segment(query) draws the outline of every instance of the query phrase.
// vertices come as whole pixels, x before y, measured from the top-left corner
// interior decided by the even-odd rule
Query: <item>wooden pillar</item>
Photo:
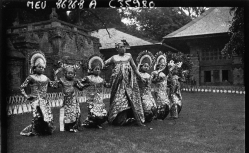
[[[215,82],[214,81],[213,74],[213,70],[211,70],[211,83]]]
[[[222,81],[222,70],[219,70],[220,75],[219,73],[220,81],[221,83]]]

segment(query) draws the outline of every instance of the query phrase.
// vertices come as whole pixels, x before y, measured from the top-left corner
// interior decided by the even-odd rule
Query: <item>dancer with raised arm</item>
[[[33,119],[32,120],[31,125],[27,126],[20,134],[24,136],[44,135],[48,135],[52,134],[55,129],[55,126],[53,126],[53,116],[51,112],[51,108],[49,105],[49,103],[46,98],[47,91],[47,87],[49,86],[53,86],[54,84],[47,76],[43,75],[44,70],[46,67],[46,62],[45,55],[40,51],[36,51],[31,54],[30,64],[31,64],[30,74],[23,83],[20,88],[21,92],[24,96],[31,104],[32,111],[33,115]],[[28,86],[30,86],[31,92],[29,95],[26,94],[25,89]]]
[[[140,88],[140,92],[144,111],[145,121],[147,122],[151,122],[156,115],[157,111],[157,107],[153,95],[152,97],[151,88],[151,76],[148,72],[149,70],[152,66],[154,62],[155,58],[152,53],[146,50],[147,51],[140,52],[137,58],[138,68],[139,73],[140,71],[141,76],[144,80],[145,81],[140,81],[142,80],[138,79],[138,83]]]
[[[88,115],[86,119],[82,125],[85,127],[90,128],[102,128],[101,124],[102,124],[107,121],[107,113],[104,102],[103,103],[104,93],[104,87],[109,87],[109,84],[104,81],[104,79],[99,76],[104,66],[104,62],[102,58],[101,57],[97,55],[93,55],[93,56],[89,58],[88,65],[88,69],[89,75],[83,78],[81,81],[84,85],[84,86],[88,86],[91,87],[87,89],[87,91]]]
[[[185,80],[184,77],[184,75],[185,71],[181,72],[180,67],[181,69],[182,63],[183,62],[179,62],[176,64],[175,65],[173,60],[171,60],[168,65],[169,67],[169,72],[170,70],[169,77],[169,82],[170,92],[169,97],[171,102],[171,106],[170,113],[171,117],[175,119],[178,118],[180,112],[182,108],[182,97],[180,89],[180,82]]]
[[[152,79],[152,83],[156,84],[155,85],[155,90],[154,88],[155,93],[157,108],[157,119],[159,119],[164,120],[167,116],[169,113],[170,107],[170,103],[167,92],[167,78],[168,76],[163,72],[166,68],[167,59],[165,54],[164,54],[160,51],[155,55],[156,61],[154,66],[154,70],[151,75]]]
[[[115,47],[118,53],[118,54],[111,57],[105,61],[105,65],[114,64],[114,67],[112,71],[111,79],[110,84],[111,82],[111,90],[110,105],[108,115],[108,123],[115,125],[127,125],[131,124],[135,122],[139,125],[144,125],[145,120],[144,115],[139,88],[137,82],[136,76],[142,79],[140,73],[139,73],[132,57],[130,53],[126,53],[126,50],[129,46],[127,42],[124,39],[123,41],[115,44]]]
[[[62,106],[64,109],[64,113],[59,115],[64,115],[64,127],[65,131],[74,132],[78,132],[78,130],[80,126],[80,115],[81,113],[79,103],[76,99],[75,87],[76,88],[80,90],[83,90],[83,84],[79,83],[81,82],[75,78],[76,74],[76,69],[79,69],[79,65],[73,65],[65,64],[61,64],[61,68],[55,71],[56,88],[58,88],[60,85],[62,88],[62,92],[64,97],[63,106]],[[57,74],[59,71],[63,71],[64,72],[64,76],[58,79],[57,78]]]

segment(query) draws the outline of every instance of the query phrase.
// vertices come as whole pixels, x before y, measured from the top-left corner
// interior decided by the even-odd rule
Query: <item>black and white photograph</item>
[[[1,85],[1,123],[1,152],[5,153],[245,153],[247,149],[245,143],[245,91],[245,51],[247,47],[246,39],[248,35],[248,2],[232,3],[223,1],[209,5],[207,1],[200,3],[193,3],[153,0],[40,0],[3,0],[1,7]]]

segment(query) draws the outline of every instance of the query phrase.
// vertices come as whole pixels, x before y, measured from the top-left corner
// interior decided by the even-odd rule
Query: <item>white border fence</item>
[[[184,92],[205,92],[220,93],[237,94],[245,94],[245,88],[243,87],[227,87],[211,86],[184,86],[180,89]]]
[[[13,115],[26,113],[30,113],[32,112],[30,102],[22,96],[20,95],[13,95],[15,96],[11,96],[6,99],[7,103],[7,111],[8,115]],[[46,98],[48,101],[50,106],[53,107],[61,107],[63,104],[63,96],[62,92],[58,92],[60,93],[47,93],[47,97]],[[76,93],[76,98],[79,103],[83,103],[86,102],[87,98],[87,96],[86,95],[90,92],[84,91],[79,91],[77,92]],[[103,96],[104,99],[109,98],[110,98],[110,92],[108,89],[104,91]]]
[[[31,106],[29,102],[23,96],[19,95],[13,95],[15,96],[11,96],[6,99],[7,103],[7,111],[8,115],[22,114],[25,113],[31,113]],[[221,87],[195,86],[184,86],[181,88],[182,92],[210,92],[214,93],[233,94],[245,94],[245,88],[231,87],[232,88]],[[60,91],[59,93],[47,93],[47,99],[51,107],[61,107],[63,103],[63,95]],[[87,97],[86,95],[90,93],[87,90],[83,91],[77,91],[76,94],[77,100],[79,103],[83,103],[87,101]],[[106,89],[103,93],[103,99],[110,98],[110,89]]]

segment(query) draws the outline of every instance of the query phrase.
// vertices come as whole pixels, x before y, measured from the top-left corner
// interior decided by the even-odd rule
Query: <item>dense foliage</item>
[[[113,27],[117,28],[121,28],[129,33],[139,37],[148,38],[154,40],[161,41],[164,36],[182,27],[187,23],[191,21],[191,17],[183,11],[187,8],[173,7],[165,7],[161,8],[159,7],[157,8],[128,8],[124,9],[112,8],[80,9],[70,10],[64,10],[60,9],[55,11],[58,15],[58,19],[77,25],[90,30],[96,30],[100,29]],[[48,8],[41,10],[14,8],[8,7],[8,3],[6,2],[3,10],[4,16],[8,16],[8,18],[4,18],[3,20],[6,26],[12,26],[14,21],[20,24],[24,24],[41,21],[48,20],[52,10],[51,8]],[[129,21],[135,21],[125,25],[121,20],[127,18]]]
[[[180,28],[186,24],[191,21],[191,18],[184,13],[181,13],[178,8],[172,7],[158,7],[154,8],[147,8],[127,9],[125,10],[123,16],[128,19],[134,22],[128,26],[128,29],[137,34],[139,33],[141,36],[149,38],[153,40],[161,41],[163,37],[172,32]]]
[[[199,16],[203,13],[209,8],[207,7],[179,7],[178,9],[183,13],[187,12],[186,13],[187,15],[192,18],[195,18]]]
[[[242,7],[234,7],[232,8],[231,9],[231,13],[234,13],[234,17],[233,18],[232,23],[229,29],[230,39],[228,43],[227,43],[222,51],[222,54],[230,57],[235,54],[236,55],[238,55],[242,57],[242,63],[244,63],[245,44],[244,39],[244,30],[245,32],[244,25],[244,8]]]

